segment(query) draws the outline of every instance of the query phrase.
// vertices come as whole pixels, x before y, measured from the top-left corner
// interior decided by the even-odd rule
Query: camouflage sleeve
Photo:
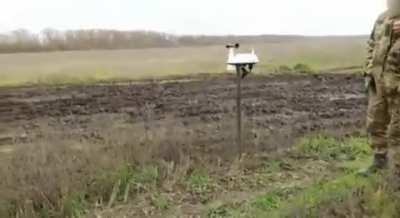
[[[400,90],[400,41],[398,38],[398,40],[394,42],[392,47],[388,53],[385,65],[385,75],[384,79],[386,92],[391,93],[398,93]]]
[[[366,61],[364,65],[364,75],[369,75],[370,73],[370,71],[373,66],[373,55],[375,43],[374,35],[375,31],[375,26],[374,29],[371,34],[367,42],[367,50]]]
[[[385,66],[385,71],[389,73],[391,73],[395,75],[399,75],[400,71],[400,38],[393,43],[393,45],[388,54]]]

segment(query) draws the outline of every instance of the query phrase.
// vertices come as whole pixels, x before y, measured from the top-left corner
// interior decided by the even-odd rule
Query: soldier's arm
[[[375,29],[376,23],[374,27],[374,28],[367,42],[367,51],[366,60],[364,66],[364,76],[366,76],[370,74],[370,71],[373,66],[373,55],[375,44],[375,39],[374,37],[375,33]]]
[[[394,74],[398,78],[400,77],[400,39],[399,34],[400,36],[400,19],[398,19],[393,22],[393,30],[392,30],[395,37],[393,37],[392,42],[392,46],[387,56],[387,58],[385,68],[388,73],[390,73]],[[399,82],[399,81],[397,78],[397,82]]]
[[[400,39],[397,39],[393,44],[393,45],[388,54],[385,66],[385,70],[389,75],[389,73],[395,75],[397,76],[395,77],[400,77]],[[399,82],[399,80],[395,81],[398,82]]]
[[[400,89],[400,39],[397,39],[393,44],[388,54],[387,59],[385,65],[385,75],[384,79],[385,85],[385,92],[390,93],[399,93]]]

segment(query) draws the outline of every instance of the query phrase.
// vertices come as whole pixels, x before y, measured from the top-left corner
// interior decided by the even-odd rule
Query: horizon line
[[[8,35],[12,33],[12,32],[24,30],[34,34],[39,34],[46,30],[53,30],[61,32],[74,31],[91,31],[95,30],[100,31],[106,31],[129,32],[139,32],[156,33],[179,37],[185,37],[189,36],[196,37],[196,36],[203,37],[247,37],[268,36],[273,36],[296,37],[364,37],[370,35],[366,33],[364,34],[340,34],[342,33],[336,34],[335,33],[329,34],[307,34],[285,33],[269,33],[247,34],[234,34],[230,33],[222,34],[214,34],[200,33],[196,34],[190,33],[173,33],[166,31],[155,30],[145,29],[128,29],[120,30],[122,29],[102,28],[92,28],[70,29],[60,29],[48,27],[43,29],[39,31],[35,31],[24,28],[18,28],[13,30],[7,31],[0,31],[0,35]]]

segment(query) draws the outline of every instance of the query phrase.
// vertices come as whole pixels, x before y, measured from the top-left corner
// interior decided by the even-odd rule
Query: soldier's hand
[[[369,76],[365,76],[364,83],[364,92],[367,93],[368,93],[369,86],[371,81],[371,77]]]
[[[375,87],[375,82],[372,76],[371,75],[367,75],[365,76],[364,87],[365,91],[367,94],[370,90],[370,88],[374,89]]]

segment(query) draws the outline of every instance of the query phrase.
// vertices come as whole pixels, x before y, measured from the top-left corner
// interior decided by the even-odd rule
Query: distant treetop
[[[197,46],[222,45],[233,42],[238,42],[246,44],[267,43],[277,43],[288,42],[296,40],[305,40],[316,37],[308,37],[292,35],[268,35],[246,36],[235,36],[231,35],[219,36],[193,35],[183,35],[181,36],[158,32],[150,31],[124,31],[97,29],[60,31],[51,28],[43,30],[40,34],[35,34],[23,29],[13,31],[7,34],[0,34],[0,53],[34,52],[57,51],[82,50],[87,50],[124,49],[136,49],[145,48],[168,47]],[[354,36],[357,37],[365,37],[363,36]]]

